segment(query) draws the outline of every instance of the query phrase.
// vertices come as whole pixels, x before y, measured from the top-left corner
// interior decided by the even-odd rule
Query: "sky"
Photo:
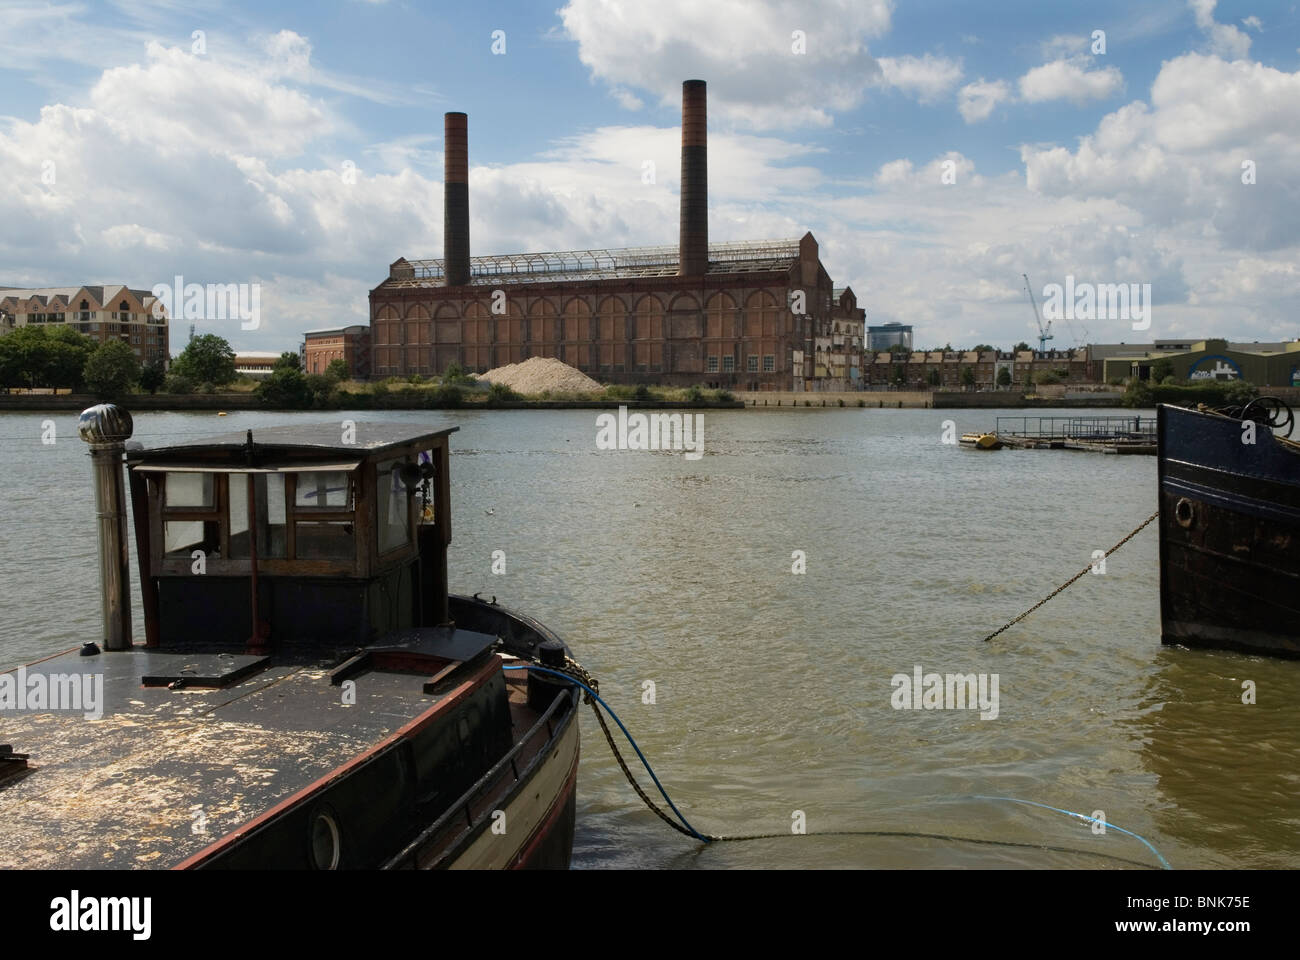
[[[197,326],[245,350],[295,350],[305,329],[368,322],[368,296],[394,260],[442,256],[442,112],[468,113],[472,254],[676,244],[679,207],[681,81],[708,81],[710,241],[815,237],[836,286],[852,285],[869,323],[912,323],[916,347],[1034,342],[1038,334],[1022,274],[1040,300],[1049,284],[1150,284],[1150,329],[1111,316],[1056,322],[1054,346],[1211,336],[1266,341],[1300,338],[1300,20],[1296,2],[1188,0],[972,3],[893,0],[592,0],[474,4],[379,0],[219,3],[206,0],[0,1],[0,286],[209,283],[260,285],[260,325],[205,318]]]

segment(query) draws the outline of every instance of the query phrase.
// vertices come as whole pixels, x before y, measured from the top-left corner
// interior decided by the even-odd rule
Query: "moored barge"
[[[103,638],[0,675],[0,694],[18,698],[0,714],[0,812],[0,864],[7,867],[304,868],[566,867],[572,850],[579,747],[578,688],[553,674],[503,668],[539,662],[563,673],[576,669],[562,640],[539,622],[481,598],[448,593],[446,551],[451,538],[448,437],[456,430],[349,422],[275,428],[144,450],[126,447],[132,424],[127,411],[105,403],[83,413],[79,429],[94,462],[99,525]],[[125,469],[134,524],[145,638],[133,644],[127,554]]]
[[[1290,428],[1294,422],[1289,408],[1272,398],[1261,398],[1241,409],[1240,416],[1162,405],[1158,409],[1158,464],[1162,643],[1236,650],[1287,657],[1300,657],[1300,477],[1300,444],[1274,434],[1273,426]]]

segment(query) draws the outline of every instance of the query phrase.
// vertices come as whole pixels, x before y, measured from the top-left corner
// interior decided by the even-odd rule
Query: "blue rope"
[[[1164,869],[1169,870],[1173,869],[1169,863],[1150,842],[1143,837],[1135,833],[1118,826],[1099,819],[1037,802],[1015,798],[975,795],[975,799],[983,799],[1012,802],[1034,806],[1075,817],[1090,823],[1100,823],[1105,827],[1113,829],[1139,840],[1158,858]]]
[[[572,683],[581,688],[606,710],[618,725],[631,744],[662,796],[674,813],[691,835],[702,842],[707,843],[712,842],[695,830],[672,802],[635,740],[613,709],[592,689],[568,674],[538,665],[529,664],[518,666],[503,666],[503,670],[534,670],[559,677]]]

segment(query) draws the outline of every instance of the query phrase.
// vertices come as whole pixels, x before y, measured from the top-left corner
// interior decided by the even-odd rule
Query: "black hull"
[[[313,817],[325,809],[337,820],[341,834],[340,869],[473,869],[568,868],[574,838],[579,740],[576,688],[563,689],[543,713],[531,717],[528,728],[515,728],[513,743],[479,743],[467,740],[500,725],[488,715],[505,705],[504,675],[494,654],[479,670],[493,676],[476,690],[451,719],[413,729],[330,779],[295,797],[246,829],[180,866],[207,869],[299,869],[312,867],[304,840]],[[534,619],[476,598],[450,595],[450,610],[458,628],[501,638],[505,652],[528,658],[541,642],[559,637]],[[495,816],[504,813],[510,828],[499,835],[493,831]]]
[[[1159,408],[1159,507],[1162,643],[1300,658],[1300,450],[1276,439],[1267,427],[1257,426],[1254,444],[1243,443],[1243,426],[1240,420],[1163,405]]]

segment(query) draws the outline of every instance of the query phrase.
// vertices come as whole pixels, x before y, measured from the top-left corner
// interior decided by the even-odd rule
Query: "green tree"
[[[452,362],[448,366],[443,375],[443,382],[448,385],[459,384],[470,384],[475,382],[474,378],[467,374],[461,366],[457,362]]]
[[[927,375],[927,379],[930,386],[935,387],[939,386],[941,382],[941,377],[939,372],[937,369],[931,368]]]
[[[57,326],[46,331],[50,346],[50,353],[45,372],[46,385],[53,387],[65,387],[78,390],[84,383],[84,370],[86,362],[98,345],[95,341],[67,327]]]
[[[305,408],[311,406],[313,395],[306,378],[299,370],[277,364],[270,376],[258,385],[255,392],[261,401],[270,406],[285,408]]]
[[[974,351],[980,352],[987,351],[995,351],[996,348],[987,344],[979,344],[971,348]]]
[[[163,363],[160,359],[155,359],[143,367],[140,372],[139,385],[141,389],[153,395],[165,384],[166,374]]]
[[[1012,378],[1009,368],[1003,366],[998,373],[996,381],[998,386],[1003,388],[1011,386]]]
[[[28,325],[19,328],[0,338],[0,375],[4,386],[45,387],[78,389],[83,383],[82,376],[86,361],[96,348],[96,342],[66,327],[55,327],[48,329],[43,326]]]
[[[960,379],[963,386],[968,387],[974,386],[976,381],[974,372],[971,367],[967,366],[962,368]]]
[[[1154,363],[1151,368],[1150,375],[1152,381],[1156,383],[1164,383],[1166,379],[1173,376],[1174,370],[1172,362],[1166,358],[1162,358]]]
[[[1031,348],[1028,343],[1020,340],[1013,348],[1013,352],[1029,351]]]
[[[1154,395],[1150,383],[1134,378],[1129,381],[1121,401],[1124,406],[1132,408],[1147,408],[1154,405]]]
[[[192,394],[195,390],[196,385],[192,378],[172,370],[166,375],[165,384],[165,392],[173,394]]]
[[[214,334],[203,334],[192,339],[172,364],[172,369],[174,373],[192,382],[207,382],[216,385],[226,385],[236,378],[234,352],[226,340]]]
[[[324,375],[335,382],[339,382],[350,379],[350,371],[345,360],[340,358],[336,358],[327,365]]]
[[[113,399],[126,394],[140,380],[141,368],[133,349],[123,340],[109,340],[98,347],[84,363],[83,378],[88,387],[100,398]]]
[[[301,360],[297,352],[291,351],[284,351],[275,362],[273,366],[273,370],[286,369],[302,372]]]

